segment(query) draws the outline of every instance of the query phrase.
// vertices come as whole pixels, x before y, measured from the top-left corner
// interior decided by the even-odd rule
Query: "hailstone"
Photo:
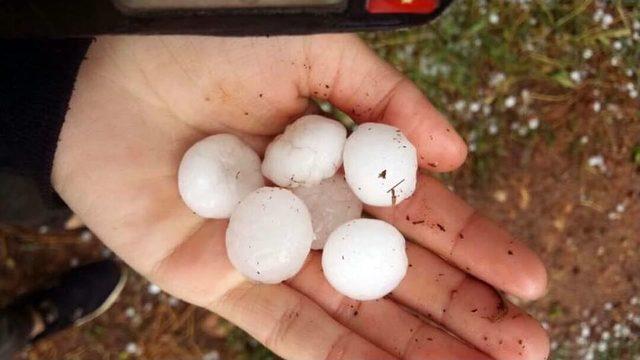
[[[313,186],[334,175],[342,163],[342,153],[346,137],[346,130],[343,125],[334,120],[317,115],[305,115],[286,127],[284,133],[276,137],[267,147],[262,167],[262,171],[265,176],[279,186],[284,187]]]
[[[353,193],[346,182],[343,174],[337,174],[332,177],[324,180],[317,185],[309,187],[297,187],[292,190],[294,194],[304,201],[310,212],[315,235],[315,239],[310,247],[315,250],[322,249],[330,233],[338,227],[347,221],[361,217],[362,210],[363,206],[359,199]]]
[[[346,180],[359,199],[366,204],[377,206],[392,206],[397,204],[412,195],[415,189],[417,180],[417,153],[415,148],[399,129],[385,124],[375,123],[363,123],[350,135],[345,144],[343,157]]]
[[[343,224],[331,233],[325,245],[322,256],[322,266],[324,274],[329,283],[339,292],[344,295],[356,300],[373,300],[383,297],[397,287],[406,274],[408,263],[403,235],[393,226],[383,221],[375,219],[356,219]]]
[[[226,233],[226,244],[228,257],[234,267],[248,278],[264,283],[275,284],[294,276],[302,267],[309,252],[314,236],[310,214],[305,204],[289,190],[272,187],[262,187],[249,194],[237,207],[231,216]]]
[[[206,218],[228,218],[236,206],[247,194],[264,185],[264,181],[260,169],[260,159],[254,150],[235,136],[230,134],[217,134],[206,138],[197,142],[184,154],[178,170],[178,186],[180,195],[187,206],[195,213]]]

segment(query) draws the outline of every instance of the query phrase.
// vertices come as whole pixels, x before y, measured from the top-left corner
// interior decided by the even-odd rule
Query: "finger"
[[[414,84],[391,66],[382,60],[356,36],[335,35],[310,37],[309,51],[310,67],[303,91],[306,95],[326,99],[359,122],[383,122],[400,128],[417,149],[421,167],[436,171],[450,171],[460,166],[464,161],[467,151],[464,141],[455,131],[442,114],[437,111]],[[328,58],[337,60],[327,62]]]
[[[279,355],[287,359],[303,360],[336,359],[369,360],[371,359],[390,360],[395,358],[372,344],[333,319],[316,304],[304,295],[285,285],[264,285],[245,282],[227,293],[209,308],[244,329],[259,341]]]
[[[227,257],[224,237],[227,220],[209,220],[195,231],[154,267],[154,271],[147,275],[156,283],[174,295],[215,312],[244,329],[261,342],[284,358],[300,360],[333,359],[393,359],[393,357],[347,329],[334,320],[309,299],[300,293],[284,285],[263,285],[250,283],[234,269]]]
[[[323,275],[321,265],[321,254],[314,251],[309,261],[298,275],[289,282],[291,286],[308,296],[340,322],[346,326],[378,346],[401,359],[422,359],[429,358],[443,360],[452,359],[485,360],[490,358],[456,339],[442,330],[428,324],[405,310],[391,300],[385,299],[363,302],[352,300],[336,292],[326,280]]]
[[[416,191],[411,198],[394,207],[365,207],[366,211],[379,218],[393,224],[410,239],[429,249],[473,275],[500,289],[525,299],[534,299],[543,295],[546,288],[546,272],[543,264],[537,256],[521,242],[513,238],[505,231],[473,210],[470,206],[436,180],[420,174]]]
[[[544,359],[548,353],[549,347],[548,338],[538,322],[516,307],[503,299],[492,287],[466,274],[462,271],[450,265],[439,257],[416,244],[408,243],[407,252],[410,266],[404,279],[391,295],[392,299],[421,313],[426,315],[481,350],[497,359],[511,360],[515,359],[532,360]]]

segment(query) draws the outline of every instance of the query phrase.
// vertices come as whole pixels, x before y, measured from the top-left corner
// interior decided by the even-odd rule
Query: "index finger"
[[[380,58],[359,39],[355,36],[336,35],[327,41],[314,41],[317,37],[311,37],[312,41],[309,47],[311,63],[309,73],[307,95],[328,100],[358,122],[382,122],[399,128],[416,147],[421,167],[440,172],[453,170],[461,165],[466,158],[467,150],[465,143],[441,113],[436,110],[417,87],[406,77]],[[326,59],[326,54],[337,54],[341,57],[339,61],[312,61]],[[328,40],[323,35],[322,40]]]

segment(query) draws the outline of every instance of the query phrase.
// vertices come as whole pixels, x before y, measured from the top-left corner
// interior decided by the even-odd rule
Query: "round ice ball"
[[[312,186],[317,184],[321,181],[334,175],[342,163],[342,153],[346,137],[346,130],[343,125],[334,120],[317,115],[305,115],[286,127],[284,133],[276,137],[267,147],[262,167],[262,171],[265,177],[282,187]]]
[[[374,219],[356,219],[343,224],[331,233],[325,245],[322,256],[322,265],[324,274],[329,283],[340,293],[353,299],[360,300],[373,300],[383,297],[397,287],[406,274],[408,262],[405,246],[405,240],[401,233],[393,226],[383,221]]]
[[[301,269],[309,252],[314,236],[310,214],[305,204],[289,190],[272,187],[262,187],[249,194],[236,208],[230,219],[226,234],[226,243],[228,258],[236,269],[248,278],[264,283],[275,284],[292,277]]]
[[[345,144],[343,157],[346,180],[359,199],[366,204],[377,206],[392,206],[397,204],[412,195],[415,189],[417,180],[417,153],[415,148],[399,129],[385,124],[373,123],[363,123],[350,135]]]
[[[180,164],[178,172],[178,186],[180,195],[187,206],[198,215],[207,218],[228,218],[236,206],[247,194],[264,185],[264,179],[260,170],[260,159],[254,150],[234,135],[226,134],[216,134],[208,137],[195,143],[184,155]]]
[[[299,187],[292,189],[293,193],[303,200],[310,212],[315,235],[315,239],[310,247],[315,250],[322,249],[330,233],[339,226],[350,220],[356,219],[361,217],[363,205],[351,190],[345,180],[343,174],[337,174],[332,177],[324,180],[317,185],[308,187]]]

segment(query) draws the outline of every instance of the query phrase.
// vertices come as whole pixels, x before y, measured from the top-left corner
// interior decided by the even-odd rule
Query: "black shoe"
[[[39,188],[37,183],[32,178],[7,172],[0,169],[0,222],[43,232],[50,231],[55,232],[59,232],[63,230],[66,223],[72,214],[68,207],[62,202],[56,194],[46,194]]]
[[[52,334],[73,325],[80,325],[95,318],[107,310],[115,301],[122,290],[126,281],[126,274],[117,263],[111,260],[104,260],[75,268],[59,277],[51,287],[27,294],[15,302],[11,307],[16,308],[31,309],[36,317],[40,317],[43,330],[33,337],[32,342]]]

